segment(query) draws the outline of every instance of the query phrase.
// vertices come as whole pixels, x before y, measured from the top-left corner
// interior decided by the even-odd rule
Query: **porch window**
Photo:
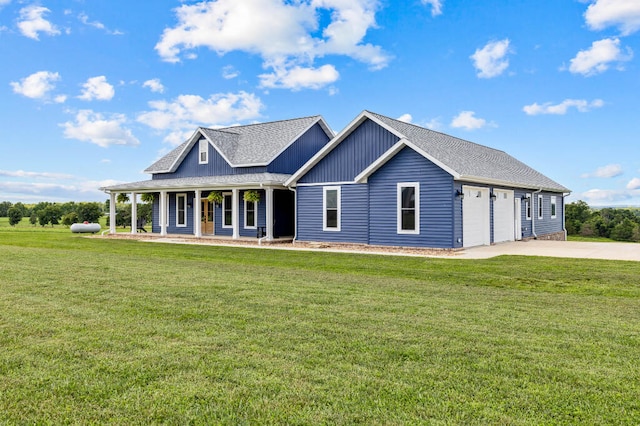
[[[543,197],[542,195],[538,195],[538,219],[543,219]]]
[[[257,203],[254,201],[248,201],[244,200],[244,210],[245,228],[252,229],[256,229],[257,225],[256,221],[257,217],[256,213],[257,211]]]
[[[325,187],[323,190],[323,231],[340,231],[341,219],[341,187]]]
[[[527,197],[525,201],[525,208],[526,220],[531,220],[531,203],[532,197],[531,199],[531,194],[527,194]]]
[[[199,164],[207,164],[208,162],[208,149],[209,151],[208,141],[205,139],[201,139],[199,142]]]
[[[233,212],[232,193],[224,193],[223,196],[223,225],[222,223],[223,228],[229,228],[233,227]]]
[[[186,194],[176,194],[176,227],[186,227],[187,225],[186,198]]]
[[[557,217],[557,197],[555,196],[551,196],[551,200],[550,204],[551,210],[551,218],[554,219]]]
[[[416,183],[397,183],[397,233],[402,234],[420,234],[420,220],[419,183],[415,182]]]

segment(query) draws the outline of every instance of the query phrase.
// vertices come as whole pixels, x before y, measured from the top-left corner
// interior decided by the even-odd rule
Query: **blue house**
[[[284,184],[297,190],[297,240],[354,243],[374,245],[440,248],[447,249],[476,246],[528,238],[565,239],[564,222],[564,196],[569,190],[502,151],[490,148],[370,112],[364,111],[292,176]]]
[[[188,234],[200,237],[209,235],[228,236],[234,238],[263,236],[268,239],[294,235],[295,193],[283,184],[297,170],[324,146],[334,135],[320,115],[296,119],[216,129],[198,128],[191,137],[145,170],[152,175],[150,180],[122,184],[103,188],[111,196],[110,205],[115,206],[117,193],[131,193],[132,207],[135,208],[138,194],[154,193],[152,232],[162,234]],[[110,232],[115,233],[115,208],[110,211]],[[215,193],[217,199],[211,200],[210,193]],[[136,232],[136,224],[132,224],[132,232]],[[250,192],[254,196],[250,198],[244,195]],[[134,210],[132,218],[138,217]]]
[[[119,192],[131,193],[134,201],[139,193],[154,193],[152,232],[162,234],[220,235],[234,238],[262,236],[269,240],[285,236],[301,241],[451,249],[532,238],[564,239],[564,197],[569,190],[504,152],[370,112],[365,110],[335,137],[321,116],[218,129],[199,128],[193,136],[147,169],[152,176],[150,180],[102,188],[110,194],[112,207]],[[111,209],[111,232],[115,232],[115,209]],[[250,191],[259,201],[247,200],[245,195]],[[218,203],[208,200],[211,193],[217,193]]]

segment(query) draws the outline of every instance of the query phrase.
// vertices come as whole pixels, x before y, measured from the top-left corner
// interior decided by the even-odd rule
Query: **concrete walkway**
[[[501,255],[547,256],[552,257],[582,258],[595,259],[621,260],[640,261],[640,243],[591,242],[555,241],[530,240],[502,243],[491,246],[483,246],[466,249],[455,256],[455,258],[474,259],[485,259]]]

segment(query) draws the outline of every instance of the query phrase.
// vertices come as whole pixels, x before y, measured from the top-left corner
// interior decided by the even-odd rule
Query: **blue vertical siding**
[[[370,208],[370,221],[369,240],[371,245],[383,245],[446,248],[454,247],[454,184],[452,176],[410,148],[405,148],[395,156],[369,178]],[[397,234],[397,184],[401,182],[420,182],[420,234]]]
[[[297,222],[298,226],[297,233],[297,239],[301,241],[314,241],[343,242],[368,244],[368,221],[369,215],[368,184],[350,184],[341,186],[340,231],[323,231],[323,186],[297,187]]]
[[[267,171],[275,173],[293,174],[324,146],[328,143],[329,138],[319,124],[315,124],[306,132],[286,149],[275,159],[267,166]]]
[[[456,196],[456,190],[462,192],[462,182],[455,182],[452,190],[453,200],[453,214],[454,228],[452,248],[463,248],[463,198],[459,196]]]
[[[194,214],[193,206],[194,192],[181,191],[176,193],[167,193],[167,199],[169,210],[167,233],[172,234],[194,234],[193,214]],[[186,227],[180,227],[176,226],[176,194],[186,194],[187,198],[186,217]],[[153,217],[152,232],[157,233],[161,232],[159,205],[159,196],[154,198],[152,217]]]
[[[353,181],[356,176],[377,159],[400,139],[372,121],[367,119],[359,126],[313,168],[298,181],[302,183],[342,182]]]

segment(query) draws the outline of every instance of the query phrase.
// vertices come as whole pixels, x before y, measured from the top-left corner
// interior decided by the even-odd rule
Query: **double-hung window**
[[[397,183],[397,232],[400,234],[420,234],[420,210],[419,183],[415,182],[416,183]]]
[[[233,227],[233,201],[232,203],[233,198],[231,193],[224,193],[223,196],[223,221],[222,228],[229,228]]]
[[[340,231],[341,221],[341,187],[323,187],[323,231]]]
[[[543,219],[543,197],[540,193],[540,195],[538,195],[538,219]]]
[[[531,194],[527,194],[526,196],[525,203],[525,208],[526,220],[531,220],[532,215],[531,212],[531,205],[532,201]]]
[[[187,227],[187,210],[186,212],[187,207],[186,194],[176,194],[176,227]]]
[[[207,164],[208,162],[208,152],[209,148],[208,141],[205,139],[201,139],[199,142],[199,164]]]
[[[554,219],[557,217],[557,197],[555,196],[551,196],[550,202],[551,218]]]
[[[257,203],[254,201],[248,201],[244,200],[244,210],[245,228],[251,229],[255,229],[257,226],[256,222],[257,214],[256,216],[257,208]]]

